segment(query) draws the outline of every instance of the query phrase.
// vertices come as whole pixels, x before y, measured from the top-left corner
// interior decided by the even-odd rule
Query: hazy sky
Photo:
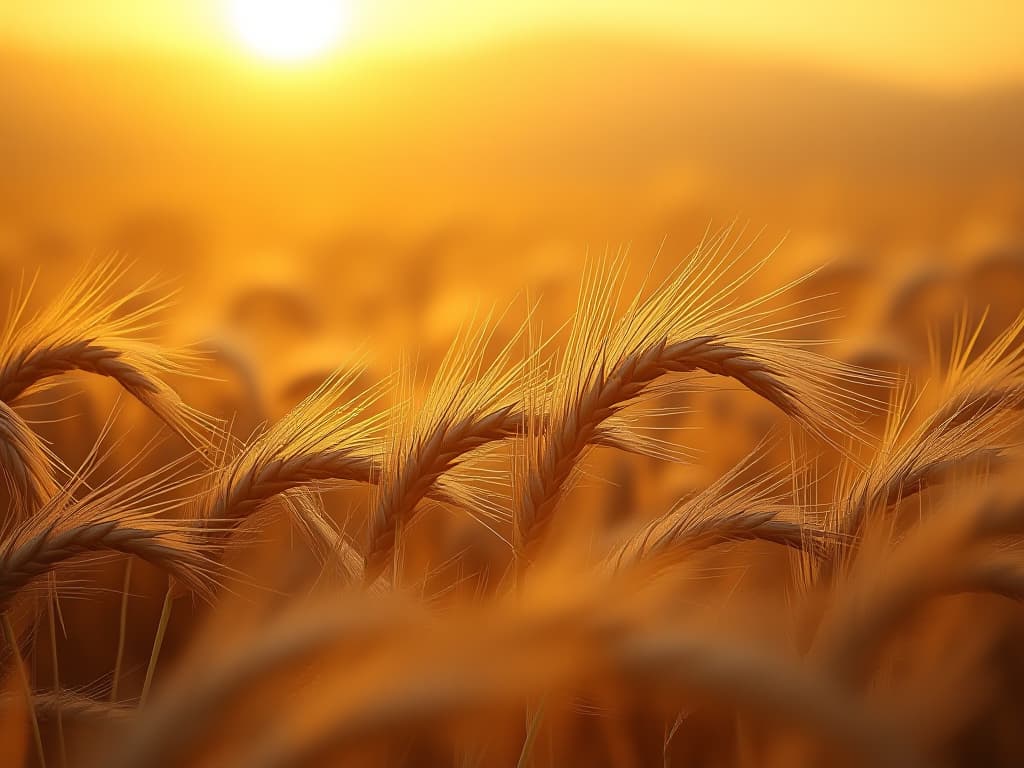
[[[707,48],[757,55],[768,54],[873,76],[941,86],[1024,79],[1024,59],[1019,38],[1024,25],[1024,3],[1005,0],[890,0],[855,3],[809,3],[804,0],[740,0],[736,2],[693,2],[657,0],[508,0],[497,2],[457,0],[337,0],[348,6],[354,24],[346,44],[354,51],[397,51],[428,47],[474,44],[501,36],[534,31],[597,26],[618,34],[634,30],[690,41]],[[171,48],[245,56],[226,20],[225,0],[0,0],[0,43],[22,47],[127,47]]]

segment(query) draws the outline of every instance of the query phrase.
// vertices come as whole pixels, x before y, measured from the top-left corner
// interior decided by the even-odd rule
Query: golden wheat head
[[[167,299],[146,299],[153,283],[118,292],[116,287],[125,267],[120,259],[111,259],[92,266],[74,278],[64,293],[31,318],[25,319],[30,291],[26,291],[14,306],[0,345],[0,401],[12,404],[27,395],[53,385],[55,379],[70,371],[83,371],[112,379],[196,449],[206,454],[210,448],[210,432],[214,425],[210,419],[186,404],[164,380],[164,375],[189,373],[195,360],[190,355],[168,351],[146,339],[145,334],[153,329],[156,316],[169,304]]]
[[[793,283],[746,301],[740,292],[766,263],[766,258],[747,268],[738,268],[744,253],[734,254],[724,233],[701,247],[658,288],[648,295],[641,292],[618,314],[622,262],[596,266],[585,279],[572,332],[553,383],[533,410],[545,413],[544,423],[532,429],[517,493],[517,550],[526,551],[541,537],[588,447],[599,444],[634,450],[648,441],[617,414],[651,396],[694,384],[673,374],[700,372],[736,382],[767,401],[815,435],[835,444],[837,433],[847,438],[860,433],[858,415],[874,404],[851,390],[853,382],[882,383],[884,378],[830,360],[778,335],[815,319],[782,320],[773,304]]]

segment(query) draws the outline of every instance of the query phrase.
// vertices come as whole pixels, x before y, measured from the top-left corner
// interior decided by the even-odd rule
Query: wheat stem
[[[543,699],[537,704],[533,715],[529,721],[526,734],[522,748],[518,759],[516,768],[526,768],[530,763],[533,749],[543,718],[545,707],[545,702]]]
[[[57,624],[55,613],[54,604],[57,598],[55,586],[51,583],[51,589],[47,597],[47,609],[50,639],[50,648],[54,695],[56,700],[55,716],[59,751],[60,764],[62,768],[66,768],[67,758],[62,707],[60,706],[61,690],[57,645]]]
[[[140,707],[145,705],[153,679],[173,606],[173,591],[172,586],[169,582],[163,603],[153,644],[139,703]]]
[[[117,649],[112,676],[112,682],[110,696],[111,703],[118,702],[119,686],[126,642],[128,603],[133,564],[134,560],[129,557],[126,561],[123,579],[122,594],[119,616],[119,628]]]
[[[35,745],[40,765],[45,768],[46,762],[39,723],[35,713],[31,688],[27,676],[16,634],[8,613],[5,610],[0,618],[8,645],[11,649],[19,681],[21,685],[27,707]]]
[[[127,312],[121,312],[129,302],[142,296],[149,286],[112,295],[111,288],[120,276],[124,264],[115,258],[95,265],[75,278],[62,296],[22,326],[7,328],[0,351],[0,401],[11,403],[31,392],[45,387],[50,379],[76,370],[111,378],[202,454],[207,454],[210,447],[209,432],[213,424],[207,417],[186,405],[162,378],[161,374],[187,372],[190,361],[186,355],[171,353],[148,341],[132,338],[152,326],[152,316],[167,304],[159,300]]]

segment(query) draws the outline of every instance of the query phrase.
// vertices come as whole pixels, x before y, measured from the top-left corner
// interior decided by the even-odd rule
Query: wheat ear
[[[964,320],[954,341],[950,364],[943,387],[944,395],[939,404],[915,430],[907,429],[914,405],[909,384],[896,391],[891,407],[885,438],[874,462],[864,471],[846,494],[846,500],[839,510],[839,529],[844,540],[853,541],[861,534],[866,517],[873,511],[893,506],[938,482],[951,470],[970,464],[985,463],[1002,456],[1007,434],[1021,423],[1024,409],[1024,317],[1023,313],[1018,320],[1006,329],[984,350],[971,359],[981,324],[970,333]]]
[[[74,279],[65,293],[28,321],[22,322],[29,296],[27,290],[12,312],[0,348],[0,400],[12,404],[25,395],[51,385],[54,378],[71,371],[81,371],[111,378],[195,448],[205,454],[210,450],[210,432],[215,426],[210,419],[184,403],[162,377],[170,373],[188,373],[193,361],[189,355],[170,352],[140,337],[154,326],[154,317],[168,305],[166,300],[149,301],[140,308],[127,309],[153,287],[149,284],[115,295],[111,292],[126,267],[120,259],[110,259],[84,271]]]
[[[359,370],[336,372],[277,423],[246,444],[231,461],[214,475],[214,485],[198,512],[201,519],[233,527],[254,515],[268,501],[297,487],[329,481],[374,482],[379,466],[379,450],[377,434],[388,417],[386,413],[371,413],[384,392],[383,384],[353,396],[348,392],[360,374]]]
[[[241,448],[238,454],[221,469],[212,474],[213,487],[200,498],[194,512],[201,526],[213,529],[207,538],[218,543],[209,553],[210,560],[219,560],[234,530],[253,517],[273,499],[305,486],[338,481],[374,482],[380,472],[376,433],[389,416],[385,413],[369,414],[382,395],[384,384],[351,397],[347,393],[362,371],[355,369],[348,372],[337,371],[278,422]],[[148,697],[174,600],[187,594],[191,584],[187,581],[170,577],[144,682],[143,698]],[[316,548],[324,544],[322,520],[316,514],[300,522]],[[297,504],[290,507],[301,514],[308,506]],[[355,565],[346,559],[348,570],[355,570]]]
[[[0,608],[5,609],[16,594],[38,578],[50,572],[63,562],[87,553],[111,551],[142,558],[201,592],[208,585],[202,574],[208,563],[207,559],[190,548],[190,543],[182,537],[181,530],[131,527],[113,519],[76,525],[63,530],[49,529],[41,532],[17,548],[6,547],[0,559]]]
[[[424,400],[417,409],[417,417],[399,426],[392,436],[390,450],[385,453],[375,507],[369,521],[365,579],[370,583],[385,570],[396,547],[399,527],[411,521],[421,501],[429,496],[458,501],[469,496],[464,485],[442,477],[456,466],[487,445],[517,435],[522,429],[524,419],[517,398],[524,372],[532,362],[529,356],[513,363],[513,350],[527,326],[523,326],[489,361],[485,357],[497,324],[489,317],[477,328],[468,327],[458,335],[445,356]]]
[[[525,553],[540,539],[587,448],[598,443],[634,449],[639,438],[613,419],[622,409],[674,385],[668,374],[702,371],[713,376],[732,379],[769,402],[815,434],[829,440],[824,424],[832,424],[847,435],[860,433],[854,415],[871,404],[850,393],[846,386],[853,381],[881,382],[878,377],[833,362],[769,335],[805,321],[781,322],[766,305],[789,285],[746,303],[737,298],[738,290],[764,265],[763,261],[736,276],[733,269],[739,256],[719,255],[725,241],[720,239],[699,250],[678,272],[645,300],[638,294],[621,318],[613,318],[619,287],[620,266],[601,267],[584,283],[577,316],[559,372],[541,408],[548,416],[543,428],[533,429],[517,490],[517,552]]]
[[[135,463],[117,469],[108,480],[94,488],[85,487],[88,467],[80,472],[31,517],[8,526],[0,546],[0,606],[7,606],[18,593],[68,560],[92,553],[114,552],[144,558],[204,594],[210,593],[210,576],[214,564],[206,554],[207,544],[190,521],[176,521],[170,517],[189,502],[179,497],[181,488],[190,481],[181,474],[189,459],[183,458],[154,473],[129,478]],[[104,460],[94,449],[90,466]]]
[[[365,578],[371,580],[380,575],[390,560],[395,544],[398,525],[410,521],[420,501],[429,496],[439,500],[448,500],[447,495],[436,488],[437,481],[471,453],[490,444],[519,434],[523,421],[523,416],[514,411],[514,406],[506,406],[494,412],[466,418],[449,426],[441,425],[410,449],[403,464],[391,475],[383,474],[391,481],[379,491],[379,501],[370,520]]]
[[[997,555],[986,545],[998,539],[1024,534],[1024,503],[1018,494],[1009,495],[994,492],[985,496],[964,516],[938,516],[923,523],[885,559],[883,569],[873,564],[860,580],[852,581],[845,599],[836,601],[814,640],[814,653],[825,669],[848,685],[852,685],[870,671],[879,650],[894,631],[915,616],[919,608],[932,599],[945,595],[986,592],[1021,600],[1024,576],[1018,564]]]
[[[761,540],[800,550],[813,552],[820,547],[820,538],[810,526],[805,526],[797,519],[781,519],[792,507],[786,503],[782,488],[787,477],[777,472],[767,472],[746,481],[739,480],[757,456],[756,452],[695,496],[680,501],[665,514],[653,520],[613,550],[601,563],[599,569],[603,572],[614,573],[624,569],[642,567],[659,570],[686,553],[729,542]]]

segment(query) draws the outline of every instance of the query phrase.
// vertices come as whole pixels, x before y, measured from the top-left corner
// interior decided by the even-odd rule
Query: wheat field
[[[351,28],[317,58],[294,57],[288,15],[260,28],[253,1],[41,2],[0,7],[0,287],[8,301],[0,336],[0,765],[38,768],[569,767],[1013,766],[1024,762],[1024,551],[1024,119],[1017,10],[888,2],[844,12],[742,3],[716,10],[654,2],[595,4],[564,0],[566,21],[544,4],[481,4],[471,14],[441,0],[266,2],[265,7],[350,9]],[[235,13],[231,35],[209,19],[215,5]],[[328,44],[326,15],[306,43]]]
[[[246,435],[187,401],[169,381],[216,390],[222,383],[202,376],[216,358],[212,350],[175,351],[151,340],[168,301],[166,284],[124,285],[124,260],[94,262],[35,310],[29,284],[13,300],[2,352],[3,467],[8,499],[0,564],[6,666],[5,748],[22,760],[73,765],[588,764],[859,764],[903,766],[969,759],[1009,690],[1005,677],[1024,579],[1013,541],[1024,533],[1016,446],[1024,413],[1024,314],[1002,329],[962,313],[951,339],[934,338],[932,380],[833,358],[813,328],[834,320],[815,292],[820,270],[767,289],[769,263],[740,228],[717,228],[659,277],[656,261],[631,284],[628,256],[610,254],[585,262],[574,310],[559,323],[541,298],[467,316],[436,364],[407,359],[382,375],[365,361],[331,370],[296,406]],[[58,387],[107,378],[122,394],[70,462],[38,431],[71,400]],[[713,436],[740,406],[762,430],[722,472]],[[131,401],[149,411],[140,436],[120,435]],[[669,494],[676,499],[655,509],[646,498]],[[1018,754],[1010,736],[998,756]]]

